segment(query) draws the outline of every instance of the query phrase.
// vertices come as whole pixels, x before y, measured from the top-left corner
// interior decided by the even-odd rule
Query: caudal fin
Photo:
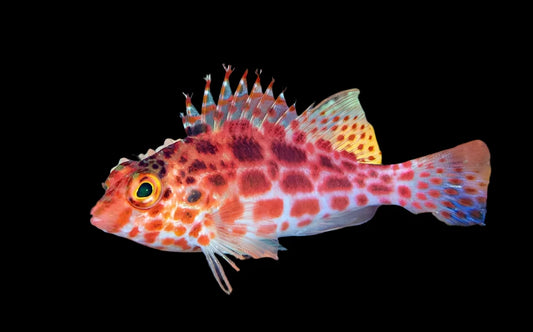
[[[487,191],[491,169],[490,164],[490,153],[485,143],[479,140],[475,140],[456,147],[410,161],[415,172],[411,188],[413,193],[409,204],[404,206],[413,213],[430,212],[440,220],[449,225],[459,225],[463,226],[478,225],[484,225],[486,211]]]

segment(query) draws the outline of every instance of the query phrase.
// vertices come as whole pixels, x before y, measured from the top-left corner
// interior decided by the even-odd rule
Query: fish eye
[[[153,174],[147,173],[142,173],[138,174],[135,174],[132,178],[129,185],[129,195],[128,200],[131,205],[137,208],[141,209],[145,209],[149,208],[153,206],[158,202],[161,195],[161,182],[159,178]]]

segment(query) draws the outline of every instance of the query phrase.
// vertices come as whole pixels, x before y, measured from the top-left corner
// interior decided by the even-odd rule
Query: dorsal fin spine
[[[241,107],[244,102],[248,97],[247,81],[246,79],[248,71],[246,69],[241,79],[230,104],[227,116],[227,120],[232,120],[240,118]]]

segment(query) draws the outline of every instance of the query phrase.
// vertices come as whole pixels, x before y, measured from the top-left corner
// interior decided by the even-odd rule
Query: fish
[[[216,104],[211,92],[211,76],[207,75],[200,113],[193,105],[190,96],[185,93],[185,114],[180,114],[187,137],[176,139],[167,139],[162,146],[139,155],[138,161],[122,157],[103,184],[105,193],[92,209],[90,222],[101,230],[159,250],[178,252],[203,252],[217,282],[225,293],[230,294],[233,290],[219,258],[238,271],[234,259],[265,258],[278,259],[278,251],[285,250],[278,238],[292,236],[306,236],[362,224],[373,218],[380,205],[399,205],[414,214],[431,213],[444,224],[463,226],[484,225],[490,172],[490,154],[487,146],[482,140],[474,140],[449,149],[400,163],[384,165],[373,127],[368,121],[358,98],[359,89],[340,91],[298,115],[294,104],[289,107],[282,92],[274,97],[272,80],[263,93],[259,72],[249,92],[246,69],[233,94],[229,80],[234,68],[224,65],[225,75]]]

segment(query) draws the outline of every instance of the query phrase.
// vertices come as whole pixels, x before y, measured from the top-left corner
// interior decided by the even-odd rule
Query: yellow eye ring
[[[159,201],[161,194],[161,182],[159,178],[153,174],[149,173],[136,173],[130,181],[129,188],[128,200],[130,204],[134,207],[141,209],[147,209],[155,205]]]

